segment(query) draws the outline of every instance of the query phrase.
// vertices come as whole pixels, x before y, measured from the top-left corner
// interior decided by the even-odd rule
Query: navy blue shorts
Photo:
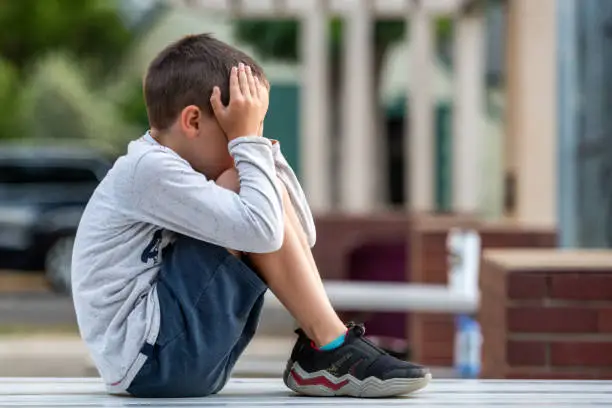
[[[237,360],[254,336],[259,320],[267,286],[252,268],[222,247],[183,236],[164,252],[163,263],[157,282],[157,289],[161,313],[160,331],[155,345],[145,344],[142,351],[148,358],[127,391],[135,397],[198,397],[217,393],[224,387]]]

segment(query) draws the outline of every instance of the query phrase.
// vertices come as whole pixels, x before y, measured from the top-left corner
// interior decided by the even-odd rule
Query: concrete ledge
[[[577,269],[582,270],[598,270],[609,271],[612,267],[612,251],[606,250],[570,250],[548,249],[537,249],[493,249],[484,251],[483,257],[489,262],[507,270],[525,269],[534,270],[577,271]]]
[[[610,398],[609,390],[612,382],[570,381],[465,381],[459,380],[433,381],[423,390],[411,396],[388,399],[360,399],[336,397],[330,398],[316,398],[298,397],[287,389],[280,379],[232,379],[221,393],[204,398],[172,399],[135,399],[108,395],[100,379],[74,378],[70,379],[44,378],[26,379],[6,378],[0,380],[0,398],[4,406],[47,407],[51,406],[92,407],[144,406],[169,408],[176,407],[290,407],[365,407],[449,407],[453,406],[472,407],[494,407],[521,408],[539,406],[552,406],[558,408],[580,408],[609,406]]]

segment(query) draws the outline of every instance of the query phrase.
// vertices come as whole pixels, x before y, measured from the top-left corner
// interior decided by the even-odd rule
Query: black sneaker
[[[344,396],[368,398],[397,396],[410,393],[425,387],[431,379],[431,374],[427,368],[397,359],[388,354],[364,337],[365,330],[362,325],[349,324],[345,343],[338,348],[330,351],[323,351],[316,349],[311,341],[301,329],[295,330],[299,337],[295,345],[283,376],[285,384],[292,390],[298,393],[311,396]]]

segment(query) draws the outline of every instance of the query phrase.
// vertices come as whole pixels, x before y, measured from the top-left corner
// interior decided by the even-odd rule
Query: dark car
[[[76,230],[86,204],[99,183],[110,168],[111,162],[107,157],[96,150],[87,148],[46,147],[29,147],[0,146],[0,268],[8,268],[28,270],[45,270],[49,281],[56,290],[63,292],[70,292],[70,268],[73,243]]]

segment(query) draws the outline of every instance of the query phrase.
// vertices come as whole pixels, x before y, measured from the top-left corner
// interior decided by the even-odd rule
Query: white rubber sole
[[[309,396],[329,397],[330,396],[342,396],[364,398],[378,398],[391,397],[409,394],[426,387],[432,377],[429,373],[423,378],[399,378],[382,381],[374,377],[370,377],[362,381],[357,379],[349,374],[337,378],[326,371],[320,371],[313,373],[308,373],[303,370],[297,362],[294,362],[290,370],[285,376],[285,383],[289,388],[297,393]]]

